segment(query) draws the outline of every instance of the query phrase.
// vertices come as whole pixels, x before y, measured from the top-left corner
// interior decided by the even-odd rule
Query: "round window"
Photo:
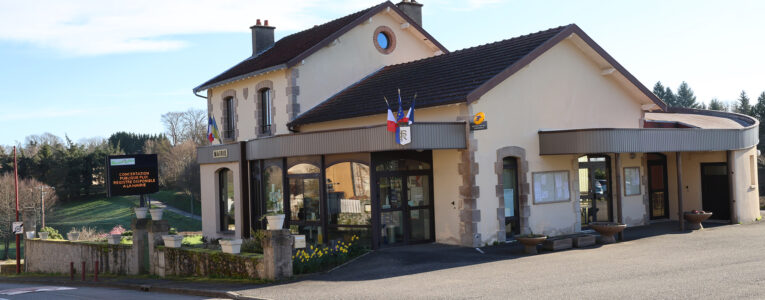
[[[376,49],[383,54],[389,54],[395,49],[396,45],[396,38],[394,33],[389,27],[385,26],[379,26],[375,31],[373,37],[373,41]]]
[[[377,36],[377,42],[380,48],[384,49],[388,49],[389,47],[389,38],[384,32],[380,32]]]

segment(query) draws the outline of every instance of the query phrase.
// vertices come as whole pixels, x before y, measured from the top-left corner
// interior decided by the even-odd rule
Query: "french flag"
[[[387,130],[390,132],[396,132],[397,126],[396,120],[394,116],[386,99],[386,104],[388,104],[387,113]]]

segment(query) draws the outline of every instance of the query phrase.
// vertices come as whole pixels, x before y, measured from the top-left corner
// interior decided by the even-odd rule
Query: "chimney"
[[[422,6],[424,5],[419,3],[414,0],[401,0],[403,1],[395,5],[420,26],[422,27]]]
[[[252,37],[253,57],[260,53],[269,48],[274,44],[274,33],[275,27],[269,26],[268,20],[264,20],[264,24],[261,24],[261,20],[257,18],[256,25],[250,27],[252,32]]]

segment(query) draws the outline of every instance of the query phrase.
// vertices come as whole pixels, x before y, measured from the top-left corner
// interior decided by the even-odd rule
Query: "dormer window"
[[[223,134],[224,139],[233,139],[234,137],[235,126],[234,111],[234,101],[233,97],[228,97],[224,99],[224,117],[225,121],[224,125]]]
[[[261,125],[260,123],[261,133],[266,134],[271,134],[271,127],[273,119],[272,114],[272,104],[271,89],[265,88],[259,91],[259,95],[261,102],[260,113]]]

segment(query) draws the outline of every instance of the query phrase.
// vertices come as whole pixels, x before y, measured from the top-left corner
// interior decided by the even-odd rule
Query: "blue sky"
[[[191,89],[251,54],[250,29],[256,18],[270,19],[278,38],[376,4],[381,1],[339,0],[330,1],[308,0],[254,1],[184,0],[159,1],[139,0],[124,2],[100,1],[26,1],[0,0],[0,129],[0,146],[24,141],[25,136],[47,132],[77,140],[94,137],[107,137],[114,132],[158,133],[163,130],[159,118],[164,112],[206,107],[204,100],[193,95]],[[764,1],[582,1],[420,0],[423,6],[424,28],[450,50],[479,45],[574,22],[650,89],[658,79],[674,89],[685,79],[701,101],[707,102],[714,97],[728,101],[735,100],[742,89],[754,100],[765,88],[765,38]]]

